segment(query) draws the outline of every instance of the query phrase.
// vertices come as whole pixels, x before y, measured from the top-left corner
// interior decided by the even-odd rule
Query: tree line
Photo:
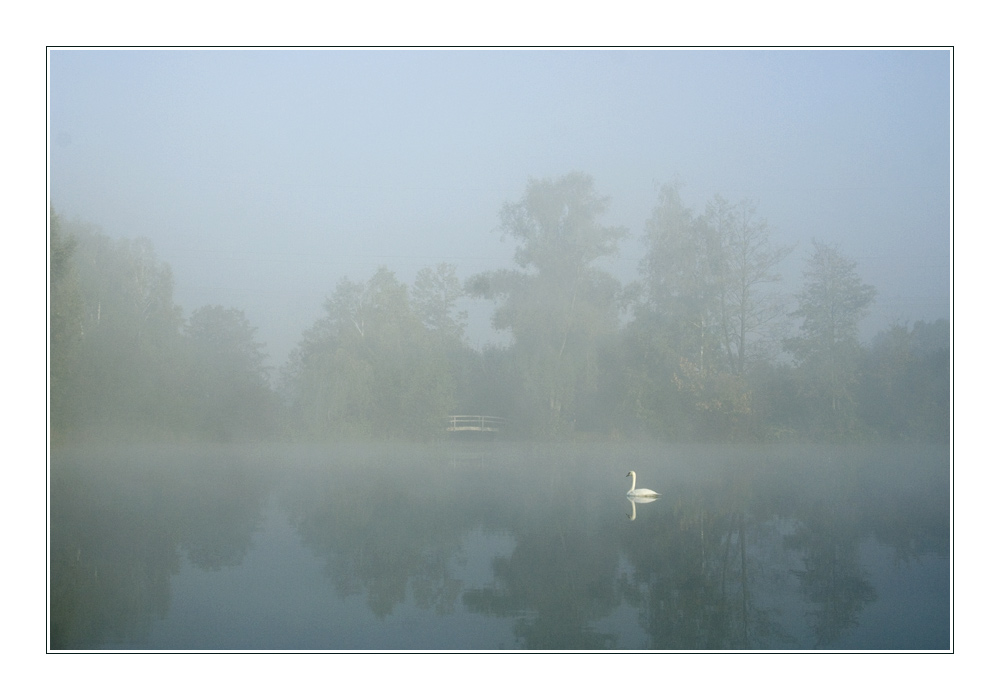
[[[194,310],[187,319],[173,300],[172,273],[144,239],[114,240],[88,229],[70,232],[53,211],[50,222],[50,423],[53,439],[90,435],[150,438],[241,439],[424,439],[442,436],[445,416],[458,412],[506,417],[509,436],[524,438],[643,437],[676,440],[948,439],[950,428],[950,332],[947,320],[892,325],[863,345],[857,328],[876,298],[876,289],[861,279],[856,262],[831,245],[813,240],[799,289],[791,303],[779,294],[779,267],[793,250],[771,243],[769,226],[752,202],[712,198],[699,213],[684,204],[678,184],[663,185],[645,227],[637,279],[625,285],[605,268],[628,231],[601,222],[609,204],[586,173],[571,173],[557,179],[530,179],[520,199],[501,206],[500,234],[516,243],[511,267],[459,279],[455,265],[443,263],[420,270],[412,287],[383,266],[368,280],[340,280],[272,384],[264,348],[242,310],[210,305]],[[511,343],[474,349],[464,339],[466,316],[457,308],[465,295],[494,302],[493,327],[509,332]]]

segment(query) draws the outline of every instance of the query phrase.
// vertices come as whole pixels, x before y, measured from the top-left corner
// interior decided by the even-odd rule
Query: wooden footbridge
[[[506,419],[494,416],[472,415],[453,415],[448,417],[448,423],[446,429],[449,432],[469,432],[492,433],[499,433],[506,424]]]

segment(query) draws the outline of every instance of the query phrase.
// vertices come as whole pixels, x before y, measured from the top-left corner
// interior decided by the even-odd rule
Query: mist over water
[[[67,649],[945,649],[950,645],[948,450],[933,446],[859,447],[742,447],[603,445],[549,447],[493,443],[487,445],[312,448],[145,447],[56,451],[52,469],[52,646]],[[634,506],[625,496],[629,468],[663,496]]]

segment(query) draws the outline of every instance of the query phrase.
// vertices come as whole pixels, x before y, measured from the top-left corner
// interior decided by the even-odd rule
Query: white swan
[[[647,488],[635,489],[636,478],[636,474],[634,471],[630,471],[625,475],[632,478],[632,487],[626,494],[627,497],[634,498],[656,498],[660,496],[660,494]]]

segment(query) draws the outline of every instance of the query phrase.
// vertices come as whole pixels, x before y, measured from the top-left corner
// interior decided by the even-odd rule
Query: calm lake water
[[[527,446],[497,442],[385,447],[206,446],[52,449],[50,472],[50,643],[52,649],[240,650],[767,649],[947,650],[951,647],[949,454],[946,445],[727,447],[644,445]],[[628,470],[638,471],[638,484],[663,494],[656,502],[635,504],[626,498]]]

